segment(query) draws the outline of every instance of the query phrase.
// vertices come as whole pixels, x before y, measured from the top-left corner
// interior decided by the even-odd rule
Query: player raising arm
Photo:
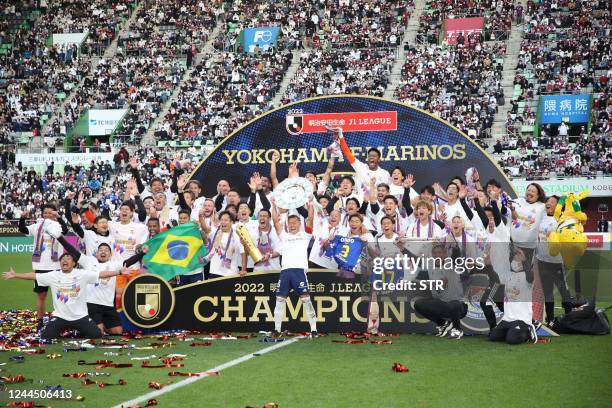
[[[59,338],[62,331],[66,329],[77,329],[81,336],[88,338],[98,338],[102,337],[102,332],[95,323],[88,315],[87,303],[88,289],[88,284],[94,284],[100,279],[110,278],[122,274],[124,270],[104,271],[97,272],[80,269],[75,269],[76,261],[70,253],[65,253],[59,258],[60,268],[44,274],[37,274],[33,272],[20,274],[15,273],[13,268],[2,274],[6,280],[14,278],[32,280],[36,280],[38,284],[51,287],[54,310],[51,318],[41,333],[41,338],[46,339]]]
[[[281,337],[282,320],[284,319],[286,300],[292,288],[298,294],[306,312],[311,331],[311,337],[317,337],[316,314],[308,290],[308,280],[306,274],[308,267],[308,247],[312,234],[314,212],[312,194],[307,205],[308,211],[304,230],[301,229],[300,218],[296,215],[289,215],[287,221],[287,231],[285,232],[280,221],[274,200],[273,200],[272,212],[273,222],[280,239],[281,269],[278,285],[276,302],[274,310],[274,322],[275,326],[274,337]]]
[[[342,128],[338,127],[328,129],[338,133],[338,138],[343,153],[346,159],[356,172],[357,190],[363,194],[368,194],[369,183],[371,179],[375,177],[377,181],[377,185],[383,183],[389,186],[391,178],[389,172],[379,166],[381,159],[381,152],[376,148],[369,148],[367,154],[367,165],[356,158],[350,149],[343,135]]]

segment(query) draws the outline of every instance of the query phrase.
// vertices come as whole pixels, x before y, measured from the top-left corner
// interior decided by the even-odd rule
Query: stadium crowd
[[[420,18],[417,36],[417,41],[421,43],[438,44],[444,20],[450,18],[484,17],[484,25],[482,33],[471,33],[467,35],[461,34],[460,42],[471,43],[486,41],[507,40],[509,35],[513,18],[520,22],[523,11],[522,5],[515,7],[515,0],[462,0],[458,1],[438,0],[426,0],[425,9]]]
[[[64,126],[68,132],[74,126],[81,115],[88,109],[117,109],[126,108],[128,112],[123,122],[122,134],[131,136],[135,141],[139,142],[153,121],[161,111],[161,107],[169,98],[174,88],[179,84],[186,67],[177,60],[159,55],[155,57],[139,56],[120,56],[110,59],[101,59],[93,73],[85,79],[84,84],[56,120],[59,126]]]
[[[161,140],[220,140],[240,125],[271,108],[271,101],[280,87],[280,82],[292,59],[292,53],[288,50],[275,52],[271,50],[255,54],[242,54],[227,52],[219,52],[211,56],[205,56],[195,67],[190,76],[181,84],[178,98],[172,102],[168,112],[155,130],[155,136]]]
[[[300,64],[295,76],[291,81],[282,102],[287,103],[310,97],[338,94],[351,94],[372,95],[382,97],[387,86],[395,58],[396,50],[392,49],[352,49],[325,51],[317,50],[301,51]]]
[[[90,52],[94,49],[102,49],[110,44],[121,21],[129,16],[128,0],[119,0],[71,1],[63,0],[48,3],[46,11],[40,17],[27,20],[11,33],[3,32],[3,41],[10,45],[0,57],[0,79],[5,89],[11,131],[33,131],[35,136],[40,134],[40,129],[44,122],[79,81],[89,73],[90,67],[88,59],[83,57],[82,52]],[[47,44],[54,34],[88,32],[87,38],[79,51],[81,44],[67,43]]]
[[[68,192],[83,193],[81,200],[90,201],[98,207],[114,215],[118,213],[120,203],[124,196],[127,181],[133,175],[126,167],[130,160],[135,160],[140,164],[142,180],[146,183],[154,177],[159,177],[169,186],[172,181],[171,173],[177,162],[183,169],[190,169],[202,159],[203,152],[194,148],[181,152],[177,152],[169,147],[163,149],[141,148],[130,154],[124,146],[115,153],[112,161],[92,161],[86,165],[74,165],[69,162],[61,163],[48,162],[43,170],[38,171],[33,167],[24,167],[20,162],[16,162],[16,156],[11,148],[5,146],[0,152],[0,168],[5,176],[0,183],[0,221],[13,223],[21,216],[22,212],[28,212],[32,219],[40,218],[42,214],[42,205],[50,203],[60,203]]]
[[[118,43],[122,53],[129,55],[142,55],[154,57],[158,55],[171,56],[187,55],[193,48],[201,49],[208,40],[220,13],[220,1],[197,1],[193,0],[181,2],[179,6],[172,0],[156,0],[149,2],[151,7],[141,7],[133,22],[129,26],[125,34],[120,37]]]
[[[506,53],[506,44],[499,42],[481,44],[477,43],[472,46],[459,46],[447,48],[436,45],[418,46],[407,51],[406,60],[402,68],[402,76],[394,95],[396,99],[429,111],[456,126],[473,138],[483,138],[488,137],[498,105],[504,96],[501,85],[502,65],[499,61]]]

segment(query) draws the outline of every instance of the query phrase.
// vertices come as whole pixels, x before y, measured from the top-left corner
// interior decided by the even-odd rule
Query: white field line
[[[137,404],[148,401],[148,400],[159,396],[196,382],[214,374],[211,372],[221,372],[221,371],[249,360],[255,357],[255,354],[262,355],[288,345],[292,344],[300,339],[296,337],[297,338],[288,339],[265,348],[258,350],[222,364],[218,366],[202,371],[199,376],[189,377],[181,381],[166,386],[159,390],[156,390],[140,396],[128,401],[125,401],[114,406],[116,408],[128,407]]]

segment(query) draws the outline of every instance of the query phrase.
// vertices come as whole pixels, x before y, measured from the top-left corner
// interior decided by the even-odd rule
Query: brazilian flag
[[[191,272],[195,270],[200,269],[204,266],[207,250],[198,227],[193,221],[185,224],[174,227],[164,232],[158,234],[144,243],[144,245],[148,246],[148,250],[143,259],[148,270],[152,273],[168,280],[176,276]]]

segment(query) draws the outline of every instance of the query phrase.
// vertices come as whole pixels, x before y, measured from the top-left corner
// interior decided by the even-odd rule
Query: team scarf
[[[271,244],[270,235],[271,230],[266,232],[259,230],[259,234],[257,242],[257,246],[260,251],[263,255],[268,254],[272,255],[272,248]],[[264,266],[269,266],[270,264],[269,260],[261,264]]]
[[[432,218],[430,215],[428,218],[428,227],[427,238],[428,240],[432,238],[433,236],[433,225]],[[420,235],[421,229],[421,224],[420,220],[417,219],[417,224],[415,228],[414,226],[413,229],[413,237],[415,234],[415,229],[416,227],[416,237],[420,239],[421,233]]]
[[[36,262],[36,263],[40,262],[43,249],[44,236],[45,232],[43,231],[43,227],[46,220],[44,218],[43,220],[38,228],[36,235],[36,240],[34,250],[32,254],[32,262]],[[55,238],[52,237],[52,241],[50,251],[51,249],[51,259],[53,262],[57,262],[59,258],[58,257],[58,250]]]
[[[466,256],[467,244],[467,235],[464,228],[463,230],[462,228],[461,237],[461,242],[462,250],[461,254],[464,256]],[[454,234],[451,231],[451,234],[450,234],[455,242],[456,243],[458,244],[457,240]]]
[[[215,254],[219,255],[221,260],[225,265],[226,263],[228,251],[230,247],[233,236],[233,228],[230,229],[227,242],[225,247],[225,251],[222,251],[221,247],[222,241],[221,243],[223,233],[219,234],[220,226],[215,232],[211,241],[211,247],[209,248],[209,252],[211,256]],[[232,253],[229,254],[232,256]]]

